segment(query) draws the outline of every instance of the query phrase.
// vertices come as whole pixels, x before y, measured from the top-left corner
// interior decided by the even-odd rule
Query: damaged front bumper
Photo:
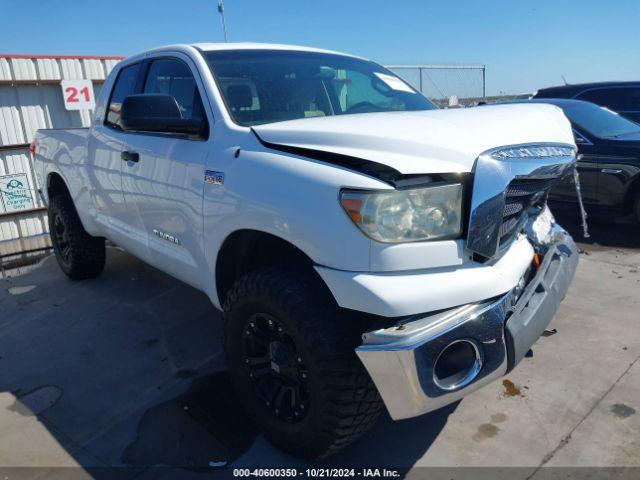
[[[573,278],[578,260],[577,248],[570,236],[557,225],[552,228],[541,264],[522,279],[519,286],[496,298],[426,315],[415,315],[392,327],[368,332],[363,335],[363,344],[355,350],[376,385],[392,418],[397,419],[413,417],[439,408],[451,403],[503,375],[518,364],[551,321]]]

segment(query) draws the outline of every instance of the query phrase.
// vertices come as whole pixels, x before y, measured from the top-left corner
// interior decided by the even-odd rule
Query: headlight
[[[366,191],[342,190],[340,197],[341,205],[354,223],[368,236],[377,241],[391,243],[410,242],[458,237],[461,233],[462,186],[460,183],[389,191]]]

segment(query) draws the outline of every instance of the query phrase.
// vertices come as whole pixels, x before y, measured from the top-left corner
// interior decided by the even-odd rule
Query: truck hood
[[[546,104],[514,104],[476,107],[472,108],[407,112],[370,113],[308,118],[254,126],[254,131],[263,142],[274,145],[334,153],[367,160],[386,165],[404,174],[470,172],[476,159],[481,153],[496,147],[521,144],[548,143],[574,144],[571,126],[560,108]]]

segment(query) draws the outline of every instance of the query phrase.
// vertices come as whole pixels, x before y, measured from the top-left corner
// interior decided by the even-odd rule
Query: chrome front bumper
[[[373,380],[392,418],[397,419],[408,418],[432,411],[451,403],[503,375],[517,365],[551,321],[573,278],[578,260],[578,251],[571,237],[563,230],[556,226],[552,232],[553,240],[547,248],[543,261],[524,289],[516,288],[498,298],[422,316],[415,316],[392,327],[368,332],[363,335],[363,344],[355,350]],[[435,373],[435,367],[442,352],[456,341],[472,345],[476,361],[475,367],[452,383],[442,384]]]

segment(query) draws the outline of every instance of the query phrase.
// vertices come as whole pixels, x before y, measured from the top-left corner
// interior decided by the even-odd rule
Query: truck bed
[[[86,164],[87,150],[87,142],[89,135],[89,127],[81,128],[55,129],[42,129],[37,131],[34,139],[36,143],[37,153],[34,160],[34,169],[39,187],[46,196],[46,183],[48,175],[53,172],[62,172],[64,178],[70,179],[74,177],[74,172],[69,169]]]

